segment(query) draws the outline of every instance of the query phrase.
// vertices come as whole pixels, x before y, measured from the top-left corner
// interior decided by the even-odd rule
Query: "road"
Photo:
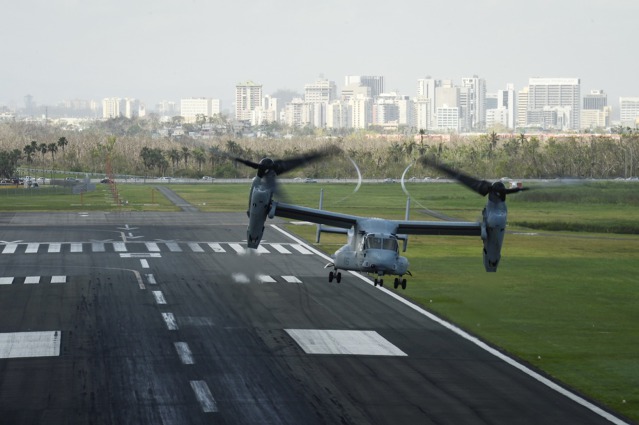
[[[464,333],[359,276],[345,273],[340,284],[327,282],[326,260],[306,245],[274,227],[267,228],[261,250],[245,252],[246,214],[198,213],[187,209],[178,213],[0,213],[0,424],[533,424],[606,424],[623,422],[589,402],[550,383]]]

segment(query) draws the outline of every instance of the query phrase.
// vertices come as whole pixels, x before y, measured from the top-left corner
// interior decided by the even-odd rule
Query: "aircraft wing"
[[[276,216],[304,221],[308,221],[313,223],[326,225],[340,228],[349,229],[355,225],[360,217],[352,215],[344,214],[317,209],[282,203],[274,203],[275,208],[274,215]]]
[[[481,222],[459,222],[437,221],[395,221],[397,228],[396,230],[397,234],[435,235],[471,236],[481,236]]]

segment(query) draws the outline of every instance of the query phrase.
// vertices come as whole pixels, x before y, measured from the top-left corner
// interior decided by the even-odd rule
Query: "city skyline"
[[[403,0],[392,3],[328,0],[313,6],[287,0],[265,3],[249,0],[224,5],[224,9],[200,0],[182,3],[140,0],[131,4],[118,0],[104,4],[89,4],[75,0],[26,0],[7,9],[7,23],[0,30],[1,39],[7,40],[0,78],[0,105],[23,104],[24,95],[31,95],[38,104],[54,105],[65,99],[99,99],[116,96],[139,98],[151,108],[160,101],[203,96],[222,99],[224,109],[231,108],[236,83],[252,80],[262,85],[265,95],[283,89],[301,92],[304,86],[322,76],[341,85],[345,75],[384,75],[387,90],[410,96],[416,94],[416,80],[429,76],[457,81],[476,75],[486,80],[488,92],[495,92],[512,82],[518,90],[532,77],[580,77],[584,91],[603,88],[614,106],[619,97],[639,96],[639,83],[634,75],[632,27],[639,5],[632,0],[616,0],[607,3],[566,0],[528,2],[503,0],[455,1],[436,5]]]

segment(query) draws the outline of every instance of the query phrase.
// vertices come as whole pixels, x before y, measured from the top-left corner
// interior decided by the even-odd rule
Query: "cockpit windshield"
[[[392,237],[384,237],[377,235],[368,235],[365,240],[365,249],[378,249],[389,250],[393,251],[398,252],[398,243],[396,238]]]

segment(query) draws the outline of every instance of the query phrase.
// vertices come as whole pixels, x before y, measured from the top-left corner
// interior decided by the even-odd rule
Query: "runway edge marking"
[[[605,410],[572,392],[529,368],[485,343],[485,342],[454,325],[427,311],[396,294],[384,287],[380,287],[379,289],[395,299],[446,328],[517,369],[534,379],[602,417],[617,425],[629,425],[629,423],[624,421]],[[276,225],[271,225],[271,227],[300,244],[304,246],[312,252],[328,261],[333,261],[330,257],[316,249],[304,241],[282,229]],[[358,272],[350,271],[351,274],[359,278],[368,284],[373,285],[372,281]]]

